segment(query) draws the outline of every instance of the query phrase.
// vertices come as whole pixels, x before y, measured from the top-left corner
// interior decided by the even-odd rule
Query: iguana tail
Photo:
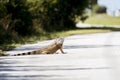
[[[26,55],[30,55],[37,54],[37,51],[34,51],[30,52],[22,53],[10,55],[11,56],[19,56]]]
[[[28,52],[15,54],[10,55],[12,54],[6,54],[4,53],[0,54],[0,56],[17,56],[28,55],[37,54],[37,51],[31,51],[33,52]]]

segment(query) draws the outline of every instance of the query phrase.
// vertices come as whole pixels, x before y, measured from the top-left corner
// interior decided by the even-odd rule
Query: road
[[[81,28],[88,28],[92,27],[99,28],[109,27],[114,28],[120,28],[120,25],[103,25],[93,24],[89,24],[78,22],[76,25],[76,27]]]
[[[0,80],[14,80],[12,79],[21,80],[120,80],[120,36],[120,32],[110,32],[108,33],[100,33],[94,34],[80,35],[76,35],[70,36],[65,38],[64,47],[63,47],[66,54],[61,54],[59,51],[58,53],[60,54],[39,55],[16,56],[14,56],[0,57]],[[30,51],[39,48],[39,47],[47,45],[47,44],[52,42],[51,39],[50,41],[46,41],[40,42],[33,44],[27,44],[23,46],[17,48],[11,51],[5,52],[8,54],[20,53],[21,52]]]

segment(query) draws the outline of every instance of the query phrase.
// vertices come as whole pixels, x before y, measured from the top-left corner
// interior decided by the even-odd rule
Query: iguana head
[[[64,38],[58,38],[54,41],[58,44],[63,44],[64,40]]]

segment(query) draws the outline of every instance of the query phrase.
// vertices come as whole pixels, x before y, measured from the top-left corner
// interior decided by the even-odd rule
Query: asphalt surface
[[[92,27],[101,28],[107,27],[116,28],[120,28],[120,25],[103,25],[93,24],[89,24],[78,22],[76,25],[76,27],[81,28],[88,28]]]
[[[67,37],[66,36],[63,49],[66,53],[67,54],[62,54],[58,51],[59,54],[39,55],[16,56],[12,56],[0,57],[0,80],[14,80],[12,79],[19,80],[120,80],[120,32],[111,32],[107,33],[102,33],[83,35],[75,35]],[[12,54],[30,51],[37,49],[40,47],[47,45],[52,42],[54,41],[52,40],[48,41],[39,42],[34,44],[27,44],[23,46],[17,48],[11,51],[5,52],[8,54]]]

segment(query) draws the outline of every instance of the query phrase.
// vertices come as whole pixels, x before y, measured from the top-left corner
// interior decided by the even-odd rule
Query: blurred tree
[[[89,3],[88,8],[92,10],[95,4],[96,5],[97,5],[97,1],[99,0],[89,0]]]
[[[29,11],[29,7],[27,5],[27,0],[9,0],[9,1],[6,5],[7,10],[7,14],[11,14],[11,21],[9,25],[9,30],[15,31],[16,32],[20,35],[24,36],[29,35],[31,35],[33,30],[32,21],[32,16],[30,12]]]
[[[39,10],[40,16],[40,21],[41,25],[43,28],[44,29],[47,31],[51,31],[70,29],[75,28],[75,21],[76,17],[77,17],[83,14],[86,7],[88,7],[88,1],[90,0],[43,0],[43,2],[41,2],[41,5]]]
[[[89,0],[91,1],[91,5],[96,5],[98,0]]]
[[[9,43],[18,41],[18,37],[17,35],[25,36],[30,35],[34,33],[34,28],[32,24],[32,15],[29,10],[29,6],[27,0],[9,0],[5,1],[1,1],[0,4],[0,44],[5,43]]]
[[[86,14],[85,16],[81,16],[80,20],[81,20],[83,24],[85,21],[88,17]]]
[[[94,13],[100,14],[103,13],[106,13],[106,8],[107,7],[103,6],[96,5],[96,7],[95,5],[93,9]]]
[[[10,15],[7,14],[7,10],[5,4],[7,3],[5,2],[0,1],[0,44],[4,43],[2,42],[6,42],[10,41],[10,36],[7,31],[7,29],[10,19],[9,21]],[[6,38],[7,38],[7,39],[6,40]]]
[[[35,26],[39,26],[39,28],[41,28],[47,31],[57,31],[71,29],[75,28],[75,21],[76,17],[81,16],[84,14],[84,10],[88,7],[89,0],[37,0],[36,2],[34,1],[30,3],[29,4],[28,0],[8,0],[5,2],[0,3],[0,32],[3,33],[7,34],[6,38],[10,37],[8,36],[15,33],[17,35],[23,36],[32,35],[35,31],[34,32],[34,27]],[[33,22],[34,24],[34,25],[33,27]],[[1,0],[3,1],[5,0]],[[0,37],[1,39],[1,35]]]
[[[97,6],[97,1],[99,0],[89,0],[88,10],[89,16],[92,16],[94,14],[94,10],[93,9],[96,4]]]

